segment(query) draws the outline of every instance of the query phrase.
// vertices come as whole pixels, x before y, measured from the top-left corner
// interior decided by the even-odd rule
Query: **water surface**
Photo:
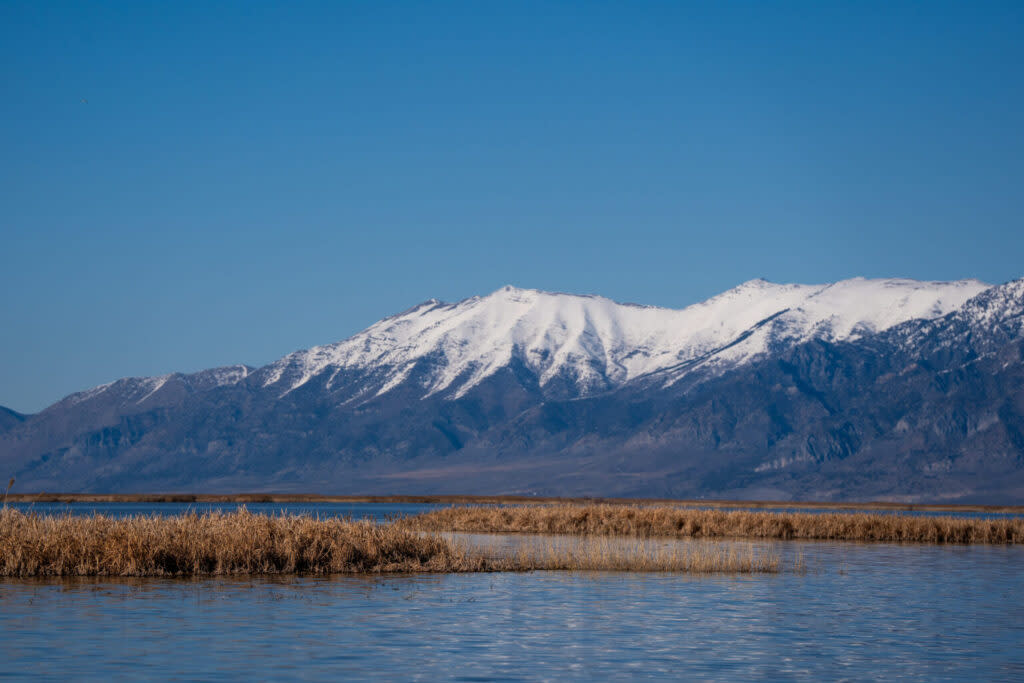
[[[171,580],[0,581],[0,660],[5,674],[61,681],[69,677],[131,679],[152,677],[215,680],[259,679],[496,680],[574,680],[651,678],[665,680],[1003,680],[1024,679],[1023,547],[776,542],[756,544],[777,551],[787,566],[800,553],[810,570],[805,574],[733,576],[583,572],[316,578],[311,577]],[[515,537],[465,537],[474,543],[515,544]]]

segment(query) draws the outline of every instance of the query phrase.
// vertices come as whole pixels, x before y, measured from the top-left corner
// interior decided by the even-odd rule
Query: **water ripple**
[[[792,542],[766,544],[788,560],[801,553],[810,569],[805,575],[711,576],[587,572],[268,579],[0,581],[0,656],[4,674],[48,679],[83,678],[290,679],[335,680],[341,678],[423,680],[621,680],[643,678],[710,680],[858,680],[880,678],[907,680],[1010,679],[1024,677],[1023,548]]]

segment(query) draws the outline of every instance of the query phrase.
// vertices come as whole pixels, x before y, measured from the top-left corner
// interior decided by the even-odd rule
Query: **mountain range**
[[[16,477],[20,491],[111,492],[169,491],[222,492],[267,490],[330,493],[484,493],[785,499],[1016,502],[1024,501],[1024,279],[994,286],[974,280],[947,282],[858,278],[825,285],[777,284],[758,279],[680,310],[617,303],[606,298],[507,288],[452,304],[431,300],[379,322],[347,340],[296,352],[261,368],[238,365],[194,373],[119,380],[69,396],[33,416],[0,409],[0,471]]]

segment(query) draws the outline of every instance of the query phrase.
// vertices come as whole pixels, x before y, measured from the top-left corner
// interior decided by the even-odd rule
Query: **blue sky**
[[[850,3],[518,2],[62,3],[37,1],[0,3],[0,287],[0,404],[32,412],[70,392],[128,375],[151,375],[235,363],[263,364],[295,349],[337,340],[428,297],[455,300],[512,284],[678,308],[758,276],[777,281],[824,282],[858,275],[1001,281],[1024,276],[1024,3]]]

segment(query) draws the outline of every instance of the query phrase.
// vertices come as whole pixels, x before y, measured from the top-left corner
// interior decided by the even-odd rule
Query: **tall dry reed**
[[[141,576],[256,573],[260,574],[435,571],[470,571],[481,568],[444,539],[369,522],[290,516],[273,517],[246,512],[197,514],[170,517],[154,516],[115,518],[104,516],[42,516],[9,510],[0,511],[0,576]]]
[[[668,506],[597,505],[533,505],[498,507],[463,506],[435,510],[401,520],[399,524],[405,528],[427,531],[526,533],[684,538],[726,538],[849,540],[875,542],[966,543],[1008,544],[1024,542],[1024,518],[987,519],[856,513],[804,513],[733,511],[690,509]]]
[[[568,536],[548,538],[542,542],[523,544],[510,555],[516,565],[525,568],[541,568],[551,570],[585,570],[663,572],[679,572],[701,574],[726,572],[737,573],[775,573],[781,571],[781,560],[775,552],[768,550],[757,551],[752,544],[744,547],[733,545],[725,547],[706,544],[683,544],[678,542],[656,545],[637,539],[627,542],[607,537]]]
[[[176,576],[242,574],[293,574],[520,571],[574,569],[747,573],[778,571],[778,561],[729,549],[658,552],[610,551],[584,544],[568,549],[492,556],[472,551],[438,536],[409,529],[397,523],[387,524],[341,519],[316,519],[306,516],[270,516],[240,512],[116,518],[105,516],[44,516],[7,509],[0,511],[0,577],[75,576]]]

